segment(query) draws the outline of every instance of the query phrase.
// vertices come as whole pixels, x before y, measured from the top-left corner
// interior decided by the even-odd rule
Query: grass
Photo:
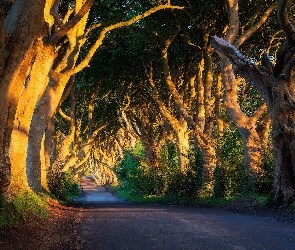
[[[82,195],[82,191],[77,183],[74,182],[68,178],[66,178],[60,182],[64,185],[58,185],[55,193],[37,193],[31,190],[27,191],[19,191],[20,188],[18,188],[16,193],[11,202],[7,202],[0,193],[0,227],[7,225],[16,225],[20,221],[27,220],[30,218],[35,218],[36,216],[40,218],[48,218],[48,208],[50,199],[57,199],[62,202],[68,202],[74,198]]]
[[[215,206],[221,205],[228,202],[230,201],[220,198],[208,197],[200,199],[198,199],[190,197],[182,197],[176,194],[170,193],[163,194],[157,195],[145,195],[135,194],[135,192],[131,190],[127,190],[118,186],[116,187],[112,187],[112,188],[120,198],[132,201],[132,202],[143,203],[153,203],[175,205],[190,205],[188,206],[194,205]]]
[[[145,195],[137,194],[132,190],[126,190],[125,188],[121,188],[121,186],[111,187],[114,192],[121,198],[134,202],[141,203],[150,203],[182,205],[210,206],[214,206],[216,207],[228,204],[236,200],[248,198],[254,198],[253,205],[263,206],[267,205],[269,201],[269,196],[264,194],[254,193],[249,192],[242,194],[238,194],[232,197],[228,198],[219,198],[212,196],[205,196],[200,198],[186,197],[181,197],[178,195],[169,194],[155,195]],[[295,210],[295,202],[293,205]]]
[[[258,205],[263,206],[268,204],[269,200],[269,195],[267,195],[256,193],[250,193],[249,192],[248,197],[254,198],[255,200],[255,204]]]
[[[48,218],[48,214],[47,209],[49,202],[48,196],[42,194],[38,194],[31,191],[22,191],[17,196],[13,197],[12,202],[8,202],[0,195],[0,227],[7,225],[15,225],[21,220],[27,220],[31,214],[32,215],[42,218]]]

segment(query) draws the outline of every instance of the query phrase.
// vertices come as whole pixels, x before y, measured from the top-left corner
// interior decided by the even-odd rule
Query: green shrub
[[[274,172],[274,166],[273,149],[271,144],[265,151],[264,154],[264,160],[263,164],[264,170],[264,176],[261,177],[257,184],[258,189],[257,191],[262,194],[269,194],[271,193],[273,188]]]
[[[121,162],[115,169],[119,182],[118,193],[121,197],[134,200],[146,201],[157,200],[157,201],[164,200],[169,200],[173,199],[178,201],[180,200],[195,199],[198,187],[198,177],[194,160],[186,174],[181,172],[178,166],[175,145],[171,144],[163,144],[160,150],[160,159],[159,161],[160,165],[158,169],[152,169],[142,160],[144,157],[144,153],[141,144],[138,144],[135,149],[129,152],[125,153],[123,160]]]
[[[243,144],[242,140],[236,128],[232,124],[227,130],[222,138],[219,142],[219,152],[220,150],[219,164],[216,169],[215,174],[214,196],[216,197],[229,199],[237,194],[246,194],[249,190],[247,178],[245,173]],[[264,176],[261,176],[255,185],[257,188],[257,192],[264,194],[268,194],[272,191],[273,177],[273,159],[272,146],[270,145],[264,153]]]
[[[0,227],[7,225],[15,225],[20,220],[27,220],[28,215],[32,215],[37,216],[43,218],[48,218],[47,205],[48,207],[48,201],[47,197],[41,194],[37,194],[32,191],[23,191],[18,193],[18,195],[13,197],[12,202],[8,203],[0,194]]]
[[[223,138],[220,140],[218,145],[220,154],[219,157],[219,163],[215,171],[214,197],[223,198],[227,199],[231,198],[238,193],[244,193],[248,192],[246,177],[244,167],[244,160],[243,143],[241,138],[237,130],[233,124],[225,131]]]
[[[82,195],[82,191],[78,183],[74,181],[73,175],[69,172],[60,172],[53,174],[49,179],[49,186],[50,190],[55,197],[60,200],[64,201],[68,201],[75,197],[78,197]]]

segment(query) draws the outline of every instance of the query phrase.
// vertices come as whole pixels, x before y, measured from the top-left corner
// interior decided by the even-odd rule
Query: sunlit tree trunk
[[[265,104],[263,105],[254,112],[252,116],[247,116],[242,110],[238,101],[238,84],[230,61],[226,58],[221,58],[222,77],[225,91],[224,92],[224,104],[229,115],[236,126],[242,138],[244,147],[244,159],[245,171],[249,181],[249,188],[254,191],[257,191],[257,182],[264,176],[263,163],[263,151],[261,141],[265,141],[267,139],[259,137],[256,128],[259,123],[259,120],[267,109]],[[230,24],[224,39],[232,43],[233,43],[238,47],[259,28],[265,22],[267,18],[274,9],[275,5],[268,8],[259,20],[251,25],[249,29],[244,32],[240,37],[238,37],[239,25],[238,0],[228,0]]]
[[[10,152],[12,180],[12,185],[20,185],[24,187],[27,185],[27,174],[31,170],[26,168],[26,159],[28,144],[28,136],[33,114],[36,104],[43,94],[49,80],[47,76],[44,72],[49,72],[53,63],[55,55],[54,50],[51,46],[44,46],[41,44],[35,46],[43,53],[38,53],[32,66],[29,70],[25,85],[26,85],[21,94],[19,100],[17,111],[15,115],[14,126],[12,133],[11,139]]]
[[[22,122],[31,117],[25,117],[27,114],[21,114],[23,107],[19,106],[20,97],[22,105],[26,105],[27,100],[29,110],[38,96],[38,88],[43,89],[42,83],[36,87],[36,93],[32,93],[30,99],[24,100],[28,88],[32,88],[32,78],[36,78],[38,70],[37,66],[47,70],[51,65],[54,55],[51,48],[43,44],[42,37],[48,33],[48,27],[44,18],[44,12],[45,0],[33,1],[23,1],[21,0],[14,3],[8,15],[5,19],[4,24],[0,22],[0,28],[4,36],[4,44],[1,44],[0,81],[1,81],[0,100],[1,113],[0,126],[0,141],[1,145],[0,156],[0,191],[5,195],[8,191],[10,184],[10,177],[12,172],[15,185],[20,180],[20,186],[26,186],[25,165],[19,165],[17,161],[22,161],[23,154],[15,155],[11,154],[18,151],[17,147],[20,146],[20,151],[24,151],[26,146],[21,143],[26,143],[28,130],[26,126],[22,127]],[[42,61],[42,55],[38,54],[43,50],[48,57],[48,61]],[[47,76],[42,71],[41,82],[44,81]],[[15,121],[16,114],[20,116],[20,122]],[[14,143],[22,142],[18,145]],[[13,132],[13,139],[11,137]]]
[[[257,191],[257,184],[260,179],[264,177],[263,160],[263,150],[261,140],[266,140],[269,138],[261,138],[258,134],[256,129],[259,121],[263,114],[267,109],[266,105],[264,104],[254,112],[252,116],[248,116],[242,111],[240,106],[238,102],[238,88],[234,73],[231,64],[228,59],[224,58],[225,59],[221,59],[221,63],[223,75],[223,80],[225,88],[224,100],[224,104],[226,108],[229,115],[237,127],[243,141],[244,151],[244,158],[245,172],[248,179],[249,188],[253,191]]]
[[[44,147],[44,159],[45,167],[48,173],[51,168],[53,161],[55,158],[55,135],[54,119],[52,119],[49,123],[47,127],[45,132]]]
[[[216,147],[216,140],[212,134],[213,129],[214,115],[215,97],[212,90],[214,85],[213,74],[213,62],[212,58],[213,50],[211,46],[209,46],[204,48],[204,64],[205,70],[204,91],[203,103],[204,111],[204,120],[203,131],[195,130],[195,133],[202,133],[196,137],[199,138],[199,142],[203,155],[203,183],[209,183],[213,188],[214,180],[214,174],[216,167],[217,162]],[[209,34],[204,34],[204,44],[207,45],[208,43]],[[196,125],[200,127],[201,124],[197,118],[195,121]]]
[[[88,66],[92,56],[101,45],[106,35],[110,31],[124,26],[128,26],[145,17],[161,9],[175,8],[169,5],[158,6],[129,20],[109,25],[102,30],[94,45],[90,48],[89,52],[78,66],[76,63],[80,48],[84,44],[89,33],[98,27],[96,23],[85,33],[85,27],[88,14],[94,0],[76,0],[74,9],[70,9],[64,20],[58,14],[60,1],[48,0],[18,0],[13,2],[10,12],[5,18],[2,9],[0,15],[0,32],[1,36],[0,43],[0,106],[1,110],[0,127],[0,192],[9,199],[11,181],[11,173],[14,180],[13,185],[18,183],[25,188],[29,186],[37,190],[42,189],[41,176],[44,176],[44,169],[41,169],[40,153],[43,137],[48,123],[55,113],[64,89],[70,77]],[[56,56],[60,51],[59,45],[67,50],[65,54],[58,54],[62,57],[55,61]],[[59,44],[62,37],[67,37],[69,43]],[[27,164],[23,164],[25,158]]]
[[[33,118],[30,127],[29,134],[28,153],[26,159],[26,163],[28,171],[28,176],[29,184],[36,190],[42,189],[41,180],[41,176],[45,174],[42,172],[40,159],[42,156],[40,150],[43,136],[51,118],[54,116],[59,105],[65,88],[71,78],[72,74],[62,73],[73,68],[75,64],[80,51],[80,47],[79,43],[80,37],[83,37],[88,16],[87,11],[77,25],[67,32],[67,36],[69,40],[68,49],[64,58],[60,61],[55,70],[50,72],[50,81],[43,95],[39,100],[34,111]],[[86,1],[76,1],[75,9],[75,13],[79,13],[79,10],[83,8],[83,6]]]
[[[63,119],[65,119],[69,124],[69,134],[65,136],[62,140],[58,153],[57,157],[55,158],[51,168],[52,173],[56,173],[62,170],[69,157],[73,154],[75,154],[74,150],[75,148],[75,138],[77,129],[76,128],[75,110],[76,106],[76,99],[74,91],[74,88],[72,88],[71,93],[71,103],[69,111],[69,115],[67,115],[63,112],[61,108],[60,107],[59,113]]]
[[[216,37],[212,37],[211,43],[221,56],[225,56],[235,65],[239,68],[239,74],[257,89],[265,101],[267,105],[272,123],[272,137],[274,152],[274,183],[273,198],[274,202],[280,203],[289,201],[294,196],[295,186],[295,132],[294,128],[295,120],[294,110],[295,97],[293,77],[293,70],[295,63],[295,37],[294,39],[295,28],[289,20],[287,14],[287,10],[288,0],[279,0],[278,4],[277,13],[280,23],[285,32],[286,39],[281,45],[277,55],[276,65],[273,65],[267,54],[264,54],[262,58],[262,66],[259,67],[242,55],[234,46],[220,38]]]
[[[178,158],[178,163],[182,170],[185,172],[188,167],[190,159],[189,161],[189,157],[190,150],[189,139],[189,133],[187,125],[187,122],[181,117],[179,121],[180,122],[177,127],[176,136],[176,142]]]
[[[168,87],[172,94],[174,102],[176,103],[186,127],[189,125],[194,129],[192,134],[194,135],[196,143],[195,144],[201,149],[203,157],[203,171],[202,176],[204,187],[208,184],[213,188],[214,178],[214,172],[216,167],[217,159],[215,147],[216,141],[212,135],[212,131],[214,118],[213,110],[214,111],[215,98],[212,94],[212,87],[214,83],[213,79],[212,56],[213,51],[211,47],[205,47],[204,51],[204,58],[201,58],[198,67],[198,71],[197,75],[193,75],[190,79],[186,79],[187,82],[185,91],[192,93],[186,96],[186,98],[177,90],[175,82],[172,81],[172,75],[168,66],[168,61],[167,50],[172,40],[171,39],[166,41],[166,49],[165,49],[162,57],[164,61],[164,70],[166,77],[166,82]],[[208,35],[204,35],[204,44],[207,45]],[[204,70],[206,67],[205,76],[203,76]],[[187,143],[187,147],[189,151],[189,146]],[[186,132],[188,137],[189,131]],[[196,103],[196,106],[191,104]]]
[[[177,117],[168,109],[164,103],[160,98],[151,75],[150,74],[149,82],[150,84],[153,89],[151,96],[157,104],[162,115],[167,121],[170,125],[172,129],[176,139],[177,152],[178,158],[178,163],[181,170],[181,171],[186,172],[188,165],[189,161],[188,157],[189,151],[189,133],[187,125],[187,123],[183,118],[182,116]]]

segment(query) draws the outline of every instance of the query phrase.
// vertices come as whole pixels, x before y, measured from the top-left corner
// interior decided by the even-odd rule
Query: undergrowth
[[[49,180],[49,186],[50,190],[55,197],[59,200],[62,201],[67,202],[71,200],[76,197],[82,196],[82,190],[79,185],[74,179],[73,174],[70,172],[57,172],[59,173],[52,174],[52,175]]]
[[[37,194],[31,191],[23,191],[18,193],[18,195],[14,196],[11,202],[7,202],[1,194],[0,197],[0,227],[7,225],[16,225],[19,221],[24,220],[26,221],[31,215],[36,216],[42,218],[48,218],[48,214],[47,210],[48,204],[48,196],[41,194]]]

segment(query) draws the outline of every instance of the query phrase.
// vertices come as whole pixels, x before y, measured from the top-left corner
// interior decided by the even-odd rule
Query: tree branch
[[[64,36],[70,30],[76,25],[79,23],[79,22],[86,14],[90,9],[92,6],[94,2],[94,0],[87,0],[85,3],[75,16],[68,22],[64,25],[55,33],[48,39],[48,44],[56,44],[60,38]]]
[[[295,29],[288,17],[287,10],[288,2],[290,1],[286,0],[279,0],[278,3],[277,12],[277,16],[281,26],[284,31],[286,36],[288,39],[289,40],[293,42],[295,41]]]
[[[239,29],[239,16],[238,11],[239,9],[238,4],[238,0],[227,0],[229,7],[229,14],[230,22],[225,40],[231,43],[233,43],[238,33]]]
[[[79,65],[72,69],[64,72],[63,73],[67,74],[72,75],[79,72],[86,67],[88,67],[88,65],[94,54],[101,45],[107,34],[109,32],[116,29],[123,27],[129,26],[140,20],[145,18],[154,13],[160,10],[167,9],[174,9],[183,10],[184,8],[185,7],[174,6],[164,5],[160,5],[151,9],[141,14],[134,17],[129,20],[120,22],[109,26],[104,28],[101,32],[98,38],[92,47],[90,48],[88,53],[85,58],[81,61]]]
[[[94,29],[104,26],[108,26],[112,24],[117,23],[123,16],[123,15],[135,5],[135,1],[133,1],[126,7],[113,19],[105,22],[101,22],[93,25],[88,28],[84,35],[85,39]]]
[[[237,66],[242,67],[247,66],[245,65],[250,64],[252,63],[248,61],[248,59],[241,54],[238,49],[237,49],[231,44],[223,39],[216,36],[212,36],[210,39],[210,43],[219,54],[228,58],[233,64]]]
[[[237,48],[239,48],[241,44],[242,44],[255,32],[265,23],[268,17],[277,6],[277,4],[274,4],[268,8],[264,13],[264,14],[260,19],[259,21],[254,24],[244,33],[243,33],[233,45]]]
[[[267,93],[266,89],[270,81],[268,74],[264,74],[255,64],[246,58],[232,45],[221,38],[214,36],[211,39],[211,44],[215,49],[221,57],[227,57],[233,65],[237,66],[238,73],[246,80],[257,89],[264,99],[267,100]]]
[[[263,103],[253,114],[251,117],[252,118],[255,120],[258,120],[263,114],[267,109],[267,107],[266,103]]]

